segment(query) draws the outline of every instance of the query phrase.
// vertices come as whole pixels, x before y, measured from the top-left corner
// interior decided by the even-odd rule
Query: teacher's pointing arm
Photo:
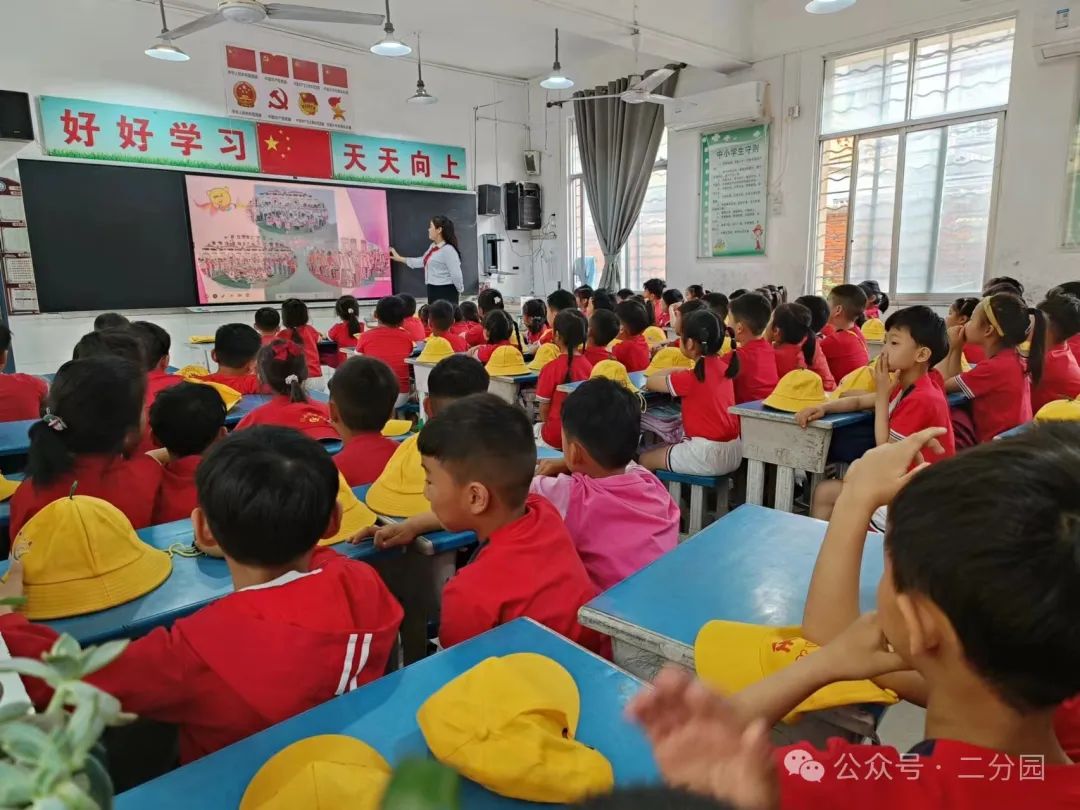
[[[423,258],[415,257],[405,257],[400,255],[392,246],[390,249],[390,257],[393,261],[397,261],[405,264],[409,267],[415,269],[421,269],[424,267]]]
[[[441,251],[446,261],[446,266],[452,283],[459,293],[463,292],[464,288],[460,257],[457,250],[448,245],[449,249]]]

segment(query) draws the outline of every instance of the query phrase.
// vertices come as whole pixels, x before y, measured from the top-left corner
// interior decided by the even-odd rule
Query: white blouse
[[[425,268],[423,257],[406,258],[405,262],[410,268],[419,269],[425,269],[425,283],[434,286],[448,285],[452,284],[460,293],[464,289],[460,258],[457,250],[447,242],[439,247],[432,245],[433,250]]]

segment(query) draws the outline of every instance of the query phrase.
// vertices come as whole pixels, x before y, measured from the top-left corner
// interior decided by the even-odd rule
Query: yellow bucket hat
[[[113,505],[103,500],[87,496],[71,495],[48,504],[24,525],[13,541],[13,555],[23,562],[26,603],[21,610],[30,620],[54,619],[90,613],[123,604],[152,591],[170,576],[171,559],[168,553],[154,548],[139,539],[126,516]]]
[[[883,342],[886,334],[884,323],[880,319],[872,318],[864,322],[861,329],[864,338],[869,341]]]
[[[824,404],[827,400],[822,379],[819,375],[809,369],[797,369],[789,372],[780,379],[772,394],[764,400],[763,404],[771,408],[792,413],[796,413],[804,408]]]
[[[876,391],[876,384],[874,378],[874,369],[872,364],[854,370],[841,379],[832,395],[834,399],[849,391],[855,391],[871,393]]]
[[[208,376],[211,372],[204,366],[193,364],[184,367],[177,371],[176,375],[190,381],[194,381],[193,378],[198,378]]]
[[[657,326],[651,326],[646,328],[642,334],[651,347],[653,347],[667,343],[669,339],[665,330]]]
[[[225,406],[227,412],[237,405],[242,398],[242,394],[226,384],[193,378],[186,380],[189,382],[209,386],[218,392]]]
[[[639,390],[630,379],[627,370],[623,364],[615,360],[604,360],[594,366],[591,373],[590,377],[604,377],[620,384],[632,392],[639,393]]]
[[[1034,417],[1037,422],[1058,421],[1080,421],[1080,401],[1074,400],[1054,400],[1043,405]]]
[[[559,357],[561,353],[560,349],[553,343],[548,343],[540,346],[537,351],[532,361],[528,364],[528,368],[533,371],[541,371],[546,365]]]
[[[265,762],[249,783],[240,803],[240,810],[293,810],[297,808],[311,808],[319,810],[378,810],[391,776],[391,767],[376,750],[362,741],[343,735],[321,735],[302,740],[287,746]]]
[[[339,488],[337,500],[342,508],[341,524],[338,533],[331,537],[319,541],[319,546],[329,546],[343,541],[357,534],[360,530],[374,525],[377,520],[376,514],[356,497],[343,475],[339,474]]]
[[[424,348],[417,359],[418,362],[429,363],[437,363],[444,358],[455,353],[449,341],[444,338],[432,336],[427,339]]]
[[[387,421],[381,430],[381,435],[385,437],[396,437],[406,435],[412,428],[412,422],[404,419],[392,419]]]
[[[410,517],[430,510],[430,504],[424,496],[425,475],[421,462],[417,434],[402,442],[366,495],[366,505],[379,514],[394,517]]]
[[[738,692],[794,663],[798,659],[817,650],[819,646],[800,637],[801,628],[761,626],[727,621],[710,621],[700,630],[695,643],[695,664],[698,675],[711,686],[727,694]],[[896,693],[879,687],[869,680],[837,682],[823,687],[801,703],[783,719],[789,723],[796,722],[803,713],[860,703],[896,704],[898,700]]]
[[[214,335],[194,335],[189,337],[189,343],[195,345],[210,344],[215,343],[216,339]]]
[[[13,495],[20,485],[21,482],[8,479],[0,474],[0,502],[6,501]]]
[[[614,785],[612,766],[602,754],[575,739],[580,713],[580,696],[573,678],[558,662],[534,653],[520,653],[484,660],[435,692],[420,708],[416,717],[425,739],[435,758],[499,795],[522,800],[560,804],[576,803],[589,796],[610,792]]]
[[[659,350],[653,357],[644,373],[648,376],[662,370],[675,369],[693,369],[694,361],[684,355],[681,349],[677,347],[666,347]]]
[[[513,346],[499,346],[492,354],[485,368],[490,376],[517,376],[529,374],[529,370],[525,364],[521,351]]]

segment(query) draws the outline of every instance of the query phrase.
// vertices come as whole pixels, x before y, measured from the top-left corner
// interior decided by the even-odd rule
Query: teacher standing
[[[432,244],[423,257],[406,258],[400,255],[392,246],[389,254],[393,260],[403,262],[410,268],[424,269],[428,304],[441,299],[457,305],[459,301],[459,295],[464,289],[458,244],[453,222],[444,216],[435,216],[429,222],[428,237]]]

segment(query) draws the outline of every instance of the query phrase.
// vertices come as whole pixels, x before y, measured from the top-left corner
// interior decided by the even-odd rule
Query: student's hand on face
[[[900,655],[893,651],[879,624],[876,610],[863,614],[839,635],[821,649],[817,654],[826,657],[829,669],[836,681],[870,679],[909,668]]]
[[[10,559],[8,571],[5,579],[0,585],[0,600],[11,599],[20,599],[24,596],[23,565],[19,559],[12,555]],[[0,616],[14,612],[15,607],[10,605],[0,605]]]
[[[891,370],[886,352],[882,352],[874,363],[874,377],[877,396],[888,399],[891,395],[895,386],[899,382],[894,382],[891,376]]]
[[[965,333],[965,325],[961,324],[948,329],[950,348],[955,350],[960,349],[966,344]]]
[[[676,667],[668,667],[658,675],[651,689],[641,691],[630,704],[627,714],[641,725],[652,744],[655,758],[665,780],[668,784],[727,801],[746,810],[770,810],[778,805],[778,783],[766,724],[759,720],[747,726],[739,719],[726,701],[688,673]]]
[[[845,486],[841,497],[851,497],[872,508],[887,505],[911,478],[927,466],[924,453],[940,454],[945,451],[936,438],[948,433],[945,427],[935,427],[923,430],[910,436],[899,442],[891,442],[874,448],[865,454],[851,466],[844,480]],[[913,462],[919,465],[909,471]]]
[[[801,428],[806,429],[809,423],[823,418],[826,414],[824,407],[820,406],[811,406],[803,409],[795,415],[795,421]]]

